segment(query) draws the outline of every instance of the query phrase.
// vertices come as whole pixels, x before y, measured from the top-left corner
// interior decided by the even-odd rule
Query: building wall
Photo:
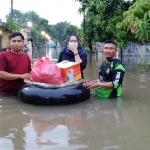
[[[8,41],[9,43],[9,38],[8,38],[10,33],[9,33],[5,31],[1,31],[1,37],[2,35],[1,41],[1,45],[2,47],[0,48],[5,48],[5,47],[7,43]],[[25,39],[25,44],[27,44],[27,30],[21,29],[20,31],[23,35]]]
[[[150,43],[145,43],[141,44],[131,43],[129,42],[126,48],[122,50],[122,55],[123,61],[122,59],[123,64],[126,64],[132,66],[136,66],[140,64],[146,64],[150,65],[150,58],[149,60],[150,54]],[[96,42],[96,44],[95,45],[97,50],[100,52],[104,45],[104,43],[100,42]],[[121,57],[121,50],[119,50],[116,57],[119,58]]]
[[[26,29],[22,29],[19,31],[23,34],[25,41],[24,39],[24,44],[27,45],[28,49],[27,53],[29,56],[31,60],[32,58],[32,46],[31,42],[28,42],[27,38],[28,40],[28,30]]]
[[[27,38],[28,34],[27,29],[20,29],[20,31],[23,35],[25,40],[24,42],[26,42],[23,44],[27,44]]]
[[[9,43],[9,38],[8,38],[10,33],[9,33],[5,31],[1,31],[1,37],[2,35],[1,42],[2,48],[6,48],[5,47],[7,43],[8,41]],[[21,29],[20,31],[23,35],[25,39],[25,44],[27,44],[27,30]]]
[[[1,37],[2,35],[1,41],[1,45],[2,47],[0,48],[5,48],[5,47],[7,43],[8,42],[9,42],[8,36],[10,35],[6,32],[5,31],[1,31]]]
[[[20,29],[20,31],[23,35],[25,40],[24,39],[24,44],[27,45],[27,46],[29,50],[28,49],[27,53],[32,60],[32,47],[31,42],[30,44],[27,40],[28,34],[28,30],[26,29]],[[0,37],[1,35],[0,41],[1,39],[0,44],[0,49],[3,48],[5,48],[7,43],[9,42],[9,35],[11,34],[6,31],[1,30],[1,32]]]
[[[123,49],[123,62],[126,64],[135,65],[144,64],[142,65],[146,64],[150,64],[150,58],[149,60],[150,54],[150,43],[137,44],[135,43],[129,43],[126,49]]]

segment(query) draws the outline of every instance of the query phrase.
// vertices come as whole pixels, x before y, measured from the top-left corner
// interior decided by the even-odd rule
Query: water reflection
[[[48,48],[47,50],[46,48],[46,56],[50,58],[51,59],[58,59],[59,54],[61,50],[61,49]]]
[[[1,107],[0,110],[0,149],[9,150],[20,150],[25,148],[23,148],[24,142],[23,137],[24,133],[23,130],[23,126],[29,122],[30,120],[31,119],[27,116],[22,114],[18,108],[17,106],[18,104],[15,97],[14,96],[14,100],[12,97],[12,100],[6,100],[2,101],[2,105],[0,102]]]
[[[91,149],[95,144],[101,146],[97,142],[100,137],[103,142],[101,136],[107,136],[108,132],[108,126],[110,131],[118,124],[122,124],[121,107],[121,103],[122,105],[121,99],[108,100],[104,100],[100,101],[95,99],[78,104],[65,106],[53,107],[40,107],[26,104],[14,101],[8,101],[7,105],[3,104],[1,108],[0,119],[0,126],[1,148],[8,149],[28,149],[26,150],[35,149],[45,149],[49,148],[54,149],[62,149],[62,148],[70,150],[87,149]],[[11,107],[13,109],[9,109],[11,113],[8,113],[7,107]],[[94,143],[91,141],[94,137]],[[12,113],[11,110],[16,111]],[[101,127],[104,130],[100,130]]]
[[[90,112],[89,116],[93,115],[92,114],[92,112],[96,113],[100,113],[106,115],[111,116],[116,124],[121,124],[123,120],[122,121],[121,109],[122,103],[122,99],[120,98],[116,98],[118,99],[104,99],[98,100],[98,99],[93,101],[93,103],[88,105],[89,112],[88,110],[89,114]]]
[[[38,149],[39,147],[44,149],[49,147],[49,145],[51,149],[56,149],[61,148],[62,145],[64,149],[73,150],[81,148],[85,148],[88,146],[78,143],[76,143],[76,139],[80,138],[79,137],[76,133],[77,127],[80,125],[81,121],[81,114],[80,109],[76,109],[71,112],[70,113],[71,108],[65,107],[50,107],[45,109],[41,109],[41,107],[33,107],[29,105],[29,107],[24,106],[23,104],[20,108],[23,113],[29,116],[31,116],[31,121],[29,125],[24,128],[26,139],[26,147],[29,148],[34,144],[35,145],[34,149]]]
[[[150,121],[149,117],[150,109],[149,88],[150,90],[150,76],[148,71],[143,68],[137,68],[129,66],[126,66],[126,73],[123,84],[123,92],[122,99],[115,99],[111,100],[107,99],[97,99],[91,96],[91,99],[77,104],[64,106],[44,107],[30,105],[19,102],[16,97],[0,98],[0,149],[9,150],[30,150],[37,149],[42,150],[46,149],[59,150],[65,149],[66,150],[77,150],[81,149],[92,150],[113,150],[117,149],[124,150],[149,150],[150,144],[149,138],[150,136]],[[98,78],[98,68],[102,61],[101,52],[96,55],[88,55],[88,65],[84,72],[85,78],[90,78],[94,79]],[[48,49],[46,55],[52,56],[55,59],[59,53],[59,50],[52,50]],[[33,59],[34,58],[44,55],[42,53],[37,55],[35,51]]]
[[[32,62],[33,62],[38,58],[46,57],[50,58],[51,61],[55,63],[56,63],[59,55],[61,51],[61,48],[56,49],[52,48],[41,48],[43,47],[36,49],[33,50],[32,58]]]

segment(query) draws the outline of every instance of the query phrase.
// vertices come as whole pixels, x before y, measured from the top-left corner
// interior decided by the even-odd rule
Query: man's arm
[[[88,88],[93,88],[97,87],[106,88],[113,88],[113,86],[112,82],[102,82],[94,80],[94,81],[85,82],[83,85]]]
[[[121,64],[119,64],[113,71],[112,80],[113,88],[116,89],[118,88],[118,86],[122,85],[123,80],[125,72],[125,69],[123,65]]]
[[[97,86],[103,88],[113,88],[113,86],[112,82],[97,82]]]
[[[125,73],[125,69],[121,64],[117,66],[113,72],[112,77],[112,82],[98,82],[100,81],[96,82],[90,81],[89,82],[85,82],[83,85],[88,88],[93,88],[98,87],[112,89],[118,88],[118,86],[122,84],[123,78]]]
[[[23,79],[29,79],[30,78],[30,74],[29,73],[21,74],[14,74],[3,71],[0,71],[0,78],[4,80],[10,80]]]

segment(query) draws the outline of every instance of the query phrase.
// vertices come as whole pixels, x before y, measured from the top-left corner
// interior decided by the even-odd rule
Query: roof
[[[11,33],[11,31],[9,29],[5,28],[5,23],[0,21],[0,30],[3,31]]]

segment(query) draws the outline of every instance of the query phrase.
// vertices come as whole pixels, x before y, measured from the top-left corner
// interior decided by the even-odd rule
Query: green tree
[[[84,41],[82,40],[84,40],[83,37],[83,29],[82,28],[78,28],[77,35],[78,36],[80,41],[80,45],[82,46]]]
[[[63,36],[64,38],[68,38],[68,35],[69,37],[72,33],[73,34],[77,35],[78,28],[74,25],[68,25],[64,30]]]
[[[14,32],[15,31],[19,31],[20,29],[20,23],[19,25],[17,21],[12,19],[10,15],[8,15],[7,17],[6,15],[6,19],[5,28],[7,28],[9,31]]]
[[[114,39],[117,41],[122,42],[124,41],[119,39],[121,38],[118,36],[117,37],[118,32],[122,34],[119,35],[127,34],[127,33],[127,31],[123,31],[118,29],[116,25],[123,20],[123,16],[122,15],[124,11],[128,10],[128,8],[132,5],[133,1],[115,0],[76,0],[80,2],[82,7],[78,10],[81,12],[85,11],[86,16],[86,38],[90,39],[92,37],[88,37],[91,35],[93,36],[92,39],[96,42],[95,40],[101,41],[102,42],[106,40],[107,39]],[[92,41],[93,40],[87,41],[91,43],[88,43],[90,46],[92,43]],[[87,28],[91,28],[92,25],[93,31],[90,29]]]
[[[65,28],[69,25],[69,23],[65,21],[66,22],[60,22],[53,26],[53,27],[57,32],[58,33],[56,39],[61,43],[65,40],[63,36]]]
[[[7,17],[7,21],[5,26],[11,31],[20,31],[18,30],[22,27],[29,29],[27,22],[32,22],[32,27],[30,28],[31,34],[31,35],[34,39],[36,45],[43,42],[45,40],[47,40],[41,35],[41,31],[44,31],[53,39],[60,42],[60,44],[64,45],[64,42],[66,38],[67,34],[73,33],[77,33],[78,32],[78,28],[75,26],[69,24],[71,23],[65,22],[60,22],[55,25],[49,25],[49,21],[44,18],[39,17],[39,16],[36,12],[32,11],[27,12],[23,13],[22,12],[18,10],[14,10],[14,17],[12,21],[10,13]],[[15,19],[18,22],[14,22]]]
[[[150,0],[137,0],[129,9],[128,11],[125,11],[123,15],[124,15],[123,21],[119,24],[118,23],[118,28],[124,30],[125,30],[131,34],[132,34],[132,38],[131,41],[138,42],[146,42],[150,41]]]

